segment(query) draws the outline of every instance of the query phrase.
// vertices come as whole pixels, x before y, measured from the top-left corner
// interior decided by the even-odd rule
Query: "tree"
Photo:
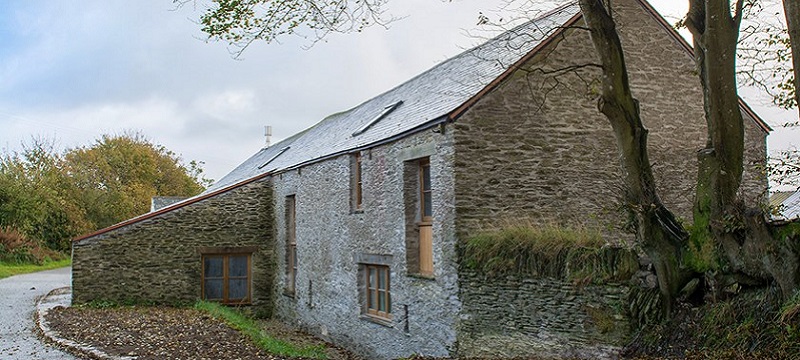
[[[800,5],[797,1],[787,0],[782,0],[783,16],[778,16],[781,10],[775,10],[782,5],[776,0],[750,0],[752,10],[744,19],[747,24],[741,31],[742,37],[738,55],[741,61],[739,72],[745,84],[756,86],[772,97],[775,104],[786,109],[797,108],[800,97],[796,90],[800,84],[800,56],[792,56],[800,53]],[[794,121],[786,125],[793,126],[799,126],[800,122]],[[765,15],[764,11],[775,14],[777,16]]]
[[[794,87],[790,42],[784,16],[778,16],[781,7],[780,2],[775,0],[764,0],[751,3],[742,20],[739,44],[737,69],[741,84],[756,87],[771,97],[774,104],[787,109],[795,107]]]
[[[601,94],[598,100],[598,109],[608,118],[614,133],[621,159],[625,189],[624,199],[628,209],[636,220],[637,239],[652,261],[658,276],[660,290],[665,298],[675,298],[690,274],[680,267],[681,252],[687,236],[686,232],[660,200],[657,191],[647,149],[647,131],[641,121],[638,101],[634,99],[631,92],[621,43],[613,19],[603,3],[598,0],[581,0],[579,3],[592,39],[601,61],[603,72]],[[670,310],[671,302],[667,300],[665,312]]]
[[[800,111],[800,94],[797,90],[800,86],[800,4],[795,0],[783,0],[785,14],[789,39],[792,56],[793,72],[793,82],[794,88],[792,92],[795,100],[794,104],[798,107],[798,111]]]
[[[694,277],[704,276],[713,296],[723,287],[738,282],[753,284],[776,281],[785,299],[791,296],[800,283],[798,250],[786,242],[773,239],[761,209],[747,209],[739,194],[743,171],[744,125],[739,105],[736,77],[737,47],[743,16],[758,0],[736,0],[733,4],[728,0],[689,0],[690,9],[685,22],[694,37],[695,59],[703,91],[708,134],[706,146],[698,154],[698,175],[693,227],[690,235],[661,202],[655,185],[647,151],[647,131],[642,124],[637,100],[632,97],[623,52],[613,18],[613,0],[578,0],[602,66],[602,88],[597,107],[609,120],[618,144],[625,184],[625,198],[630,211],[636,220],[637,241],[654,262],[667,309],[687,282]],[[252,8],[262,5],[272,9],[299,10],[297,1],[254,0],[246,3],[223,1],[203,15],[203,24],[225,24],[204,29],[211,38],[239,42],[245,39],[247,44],[259,39],[271,41],[278,35],[292,32],[280,30],[285,23],[270,21],[280,11],[258,12]],[[706,244],[715,251],[710,271],[703,275],[682,265],[682,259],[697,249],[689,244]],[[375,11],[383,2],[372,2],[370,7],[357,7],[364,2],[335,1],[330,3],[342,14],[360,14],[362,10]],[[796,1],[785,0],[789,37],[798,40],[797,28],[800,24]],[[797,65],[800,44],[795,40],[792,44],[793,59]],[[290,29],[296,29],[305,17],[290,17]],[[309,0],[302,2],[303,9],[329,3]],[[312,20],[309,25],[313,30],[326,23]],[[267,33],[268,37],[246,36],[252,34]],[[794,76],[796,89],[800,77]],[[338,31],[335,25],[326,30]],[[800,70],[800,66],[794,66],[795,74]]]
[[[201,192],[208,181],[202,178],[202,170],[197,162],[191,162],[188,170],[181,162],[181,158],[163,146],[154,144],[138,132],[114,136],[104,135],[91,146],[72,149],[66,153],[64,167],[76,188],[77,201],[85,209],[87,220],[97,228],[102,228],[149,211],[150,199],[154,196],[192,196]]]
[[[202,164],[192,160],[186,168],[178,156],[161,145],[155,145],[138,132],[114,136],[105,135],[92,146],[71,149],[62,154],[56,151],[53,141],[34,138],[30,144],[23,144],[23,151],[4,154],[0,160],[0,229],[16,232],[51,249],[65,251],[70,250],[70,240],[80,234],[108,226],[148,211],[151,197],[157,195],[192,196],[201,192],[210,181],[202,177]]]
[[[53,142],[35,137],[30,144],[23,144],[23,150],[19,153],[5,154],[0,161],[0,226],[18,231],[28,237],[40,241],[42,245],[55,250],[64,251],[69,249],[69,239],[90,229],[90,225],[84,220],[82,209],[71,200],[70,181],[62,170],[63,158],[55,152]]]
[[[747,6],[744,0],[737,0],[734,5],[727,0],[691,0],[685,23],[694,36],[695,59],[703,91],[708,134],[707,144],[698,154],[698,176],[691,244],[709,243],[716,251],[711,270],[704,275],[713,297],[725,287],[740,282],[754,284],[775,280],[784,296],[787,300],[797,290],[799,261],[797,249],[786,242],[773,240],[761,209],[747,209],[739,194],[743,170],[744,128],[736,82],[736,54],[740,25]],[[650,181],[647,176],[646,145],[638,151],[627,150],[647,142],[637,139],[647,135],[638,118],[637,106],[629,91],[624,63],[624,55],[610,15],[610,2],[605,4],[600,0],[580,0],[580,4],[597,51],[602,61],[604,84],[599,107],[612,124],[623,160],[627,191],[637,195],[636,185]],[[693,250],[683,232],[673,230],[675,222],[661,221],[650,225],[660,231],[640,233],[638,239],[649,256],[656,261],[660,288],[667,304],[671,303],[692,269],[680,268],[680,260],[670,261],[672,257],[680,258]],[[639,219],[639,227],[646,226],[647,212],[635,209],[660,208],[651,197],[630,198],[636,205],[633,210]],[[660,234],[673,234],[671,245],[658,248],[647,245],[658,239]]]
[[[237,49],[233,52],[237,57],[251,44],[256,41],[272,42],[284,35],[294,34],[319,40],[331,33],[341,33],[358,32],[371,25],[385,25],[389,20],[384,19],[382,8],[389,0],[340,0],[328,1],[306,0],[284,0],[280,1],[254,0],[245,1],[237,0],[215,0],[215,5],[200,17],[201,30],[208,34],[211,39],[224,40]],[[180,6],[188,0],[172,0]]]

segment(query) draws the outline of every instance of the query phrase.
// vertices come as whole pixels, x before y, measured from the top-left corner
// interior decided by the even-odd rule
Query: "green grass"
[[[579,228],[570,228],[547,225],[515,224],[494,231],[486,232],[469,237],[464,247],[464,265],[488,275],[515,274],[536,277],[549,277],[592,282],[617,281],[628,280],[638,268],[638,261],[633,251],[607,246],[599,231]]]
[[[213,302],[200,301],[195,304],[195,308],[205,312],[218,319],[222,320],[230,326],[248,336],[257,346],[274,355],[293,357],[321,359],[325,359],[326,355],[324,346],[299,347],[295,345],[272,337],[262,331],[255,321],[236,311],[228,307]]]
[[[64,260],[50,261],[45,261],[42,265],[30,264],[24,264],[0,262],[0,279],[16,275],[65,267],[71,265],[71,259],[62,259]]]

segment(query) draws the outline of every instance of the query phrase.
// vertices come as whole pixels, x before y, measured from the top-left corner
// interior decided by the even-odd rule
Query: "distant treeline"
[[[89,146],[77,147],[60,152],[55,149],[54,141],[34,138],[18,152],[5,151],[0,159],[0,261],[27,261],[34,246],[65,253],[70,247],[70,242],[75,236],[97,230],[149,211],[151,196],[191,196],[201,193],[212,181],[203,177],[202,163],[194,161],[184,164],[180,156],[160,145],[155,144],[139,133],[126,133],[121,135],[104,135]]]

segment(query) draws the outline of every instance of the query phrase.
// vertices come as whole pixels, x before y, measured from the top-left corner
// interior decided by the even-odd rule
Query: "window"
[[[354,212],[362,210],[363,197],[362,186],[362,158],[360,152],[356,152],[352,155],[351,162],[351,197],[352,209]]]
[[[365,311],[366,315],[388,320],[392,319],[391,310],[390,275],[389,267],[384,265],[363,264],[364,287],[365,301]]]
[[[414,275],[430,278],[434,276],[433,250],[433,209],[430,159],[428,157],[407,162],[404,169],[404,197],[406,221],[406,261],[408,272]]]
[[[432,219],[432,209],[431,186],[430,161],[426,158],[419,161],[419,174],[420,180],[419,179],[420,188],[420,206],[421,222],[426,223],[424,222],[430,223]]]
[[[294,296],[296,289],[296,279],[298,267],[297,258],[296,233],[296,199],[294,194],[286,197],[285,205],[286,235],[286,294]]]
[[[250,302],[250,280],[251,254],[203,254],[202,257],[202,292],[204,300],[217,301],[228,304],[241,304]]]

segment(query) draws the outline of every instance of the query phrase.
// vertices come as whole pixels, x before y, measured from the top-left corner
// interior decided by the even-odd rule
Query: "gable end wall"
[[[73,302],[77,304],[93,301],[142,302],[166,304],[195,301],[201,298],[201,256],[198,250],[202,247],[257,247],[252,256],[252,274],[251,283],[254,311],[265,316],[272,313],[272,285],[275,262],[274,253],[274,229],[272,193],[269,179],[264,179],[166,213],[95,236],[74,242],[72,274]]]
[[[565,37],[543,49],[503,83],[481,99],[455,122],[457,227],[462,235],[521,222],[599,229],[610,242],[632,239],[632,235],[621,230],[625,222],[619,201],[622,183],[616,143],[608,121],[596,108],[596,89],[599,70],[588,68],[575,71],[557,72],[571,65],[597,63],[595,51],[586,30],[568,29]],[[701,90],[691,57],[635,0],[623,0],[616,4],[618,26],[625,51],[634,97],[640,101],[643,121],[650,132],[649,149],[659,191],[663,201],[680,218],[690,221],[696,176],[696,151],[704,146],[706,133]],[[746,160],[748,164],[763,163],[766,154],[765,133],[746,115]],[[744,175],[743,188],[752,206],[762,199],[767,180],[750,164]]]
[[[631,242],[634,235],[623,230],[626,218],[619,201],[623,183],[616,144],[609,122],[596,108],[597,69],[589,68],[564,72],[558,71],[570,66],[597,62],[594,48],[586,30],[568,29],[563,37],[548,45],[496,88],[478,101],[454,123],[455,157],[455,203],[457,236],[461,245],[471,235],[488,230],[523,224],[598,230],[609,243]],[[633,94],[640,102],[643,121],[650,131],[649,150],[662,201],[680,217],[690,222],[696,176],[696,151],[704,146],[706,135],[701,89],[691,56],[634,0],[615,1],[616,19],[625,51]],[[531,299],[491,290],[493,283],[483,284],[463,267],[458,276],[463,305],[458,330],[459,356],[495,357],[552,354],[588,354],[611,351],[624,342],[624,337],[604,342],[596,327],[586,321],[583,309],[603,302],[585,300],[604,291],[617,291],[620,299],[625,299],[626,288],[589,290],[555,279],[523,280],[533,288],[548,284],[530,294]],[[763,161],[765,153],[765,133],[746,118],[747,163]],[[744,176],[744,185],[751,204],[756,203],[766,188],[766,181],[750,165]],[[489,316],[500,303],[486,300],[499,293],[509,297],[509,307],[528,309],[511,322]],[[506,286],[500,289],[518,289],[517,282]]]

